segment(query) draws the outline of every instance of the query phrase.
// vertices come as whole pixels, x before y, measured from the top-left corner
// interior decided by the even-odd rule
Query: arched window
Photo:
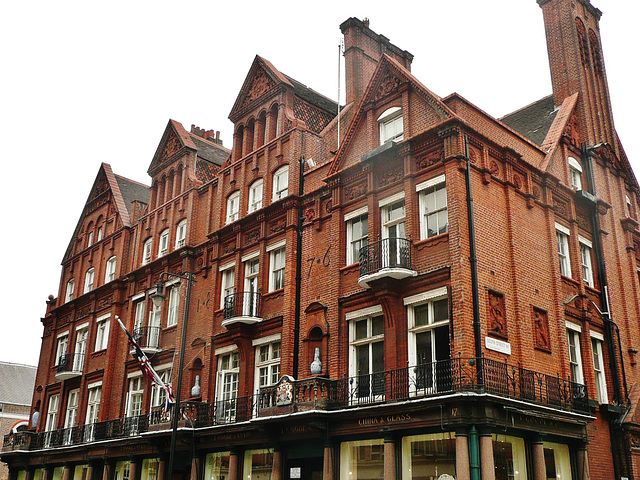
[[[288,196],[289,170],[289,165],[284,165],[273,174],[273,181],[272,200],[275,201]]]
[[[186,237],[187,220],[184,219],[178,223],[176,230],[176,239],[175,248],[181,247],[185,245]]]
[[[83,293],[87,293],[93,290],[94,286],[95,270],[93,267],[86,271],[85,277],[84,288]]]
[[[154,239],[150,238],[144,242],[143,247],[143,255],[141,264],[144,265],[150,262],[151,261],[153,240]]]
[[[90,221],[87,227],[87,242],[86,246],[89,247],[93,245],[94,239],[94,223]]]
[[[394,141],[398,142],[403,140],[403,120],[402,109],[399,107],[393,107],[388,109],[379,116],[377,120],[379,125],[380,135],[380,145],[390,141]]]
[[[117,261],[116,256],[112,256],[107,260],[105,274],[105,283],[112,282],[115,278]]]
[[[239,218],[239,206],[240,192],[236,191],[230,195],[227,199],[227,208],[226,223],[228,224],[235,221]]]
[[[169,239],[169,233],[170,233],[169,229],[166,229],[161,232],[159,240],[158,254],[158,258],[159,257],[166,255],[168,251]]]
[[[249,188],[249,193],[248,212],[251,213],[256,211],[262,207],[263,195],[263,179],[258,179],[251,184]]]
[[[65,293],[65,303],[71,301],[73,298],[74,293],[75,289],[75,280],[76,279],[72,278],[67,282]]]

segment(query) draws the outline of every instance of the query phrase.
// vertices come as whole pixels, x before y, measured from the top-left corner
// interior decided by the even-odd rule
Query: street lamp
[[[195,281],[195,275],[191,273],[186,273],[182,275],[166,272],[161,272],[159,279],[161,280],[164,276],[172,277],[187,281],[187,288],[184,312],[181,344],[176,391],[175,392],[175,402],[173,407],[174,411],[171,417],[172,425],[172,430],[170,448],[169,469],[169,479],[173,477],[173,472],[176,442],[178,422],[178,418],[180,410],[180,402],[182,383],[182,372],[184,368],[184,360],[186,344],[187,327],[188,321],[190,300],[192,285]],[[166,298],[164,294],[164,284],[160,282],[156,286],[156,292],[150,295],[152,301],[155,307],[159,308],[163,303]]]

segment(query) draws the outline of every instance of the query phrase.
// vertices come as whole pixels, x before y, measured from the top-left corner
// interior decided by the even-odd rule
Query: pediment
[[[191,139],[188,132],[184,129],[180,123],[170,119],[164,132],[147,172],[152,178],[160,170],[182,149],[186,147],[197,151],[196,146]]]

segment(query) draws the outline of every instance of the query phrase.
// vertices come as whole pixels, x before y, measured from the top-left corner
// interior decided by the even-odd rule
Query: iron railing
[[[161,328],[160,326],[145,326],[134,329],[133,336],[136,341],[142,349],[159,349],[159,340],[160,336]]]
[[[57,369],[57,374],[71,373],[76,373],[81,374],[84,366],[85,353],[67,353],[60,356],[58,360]]]
[[[546,374],[486,358],[467,358],[459,357],[391,370],[356,375],[336,380],[319,377],[291,381],[291,394],[284,403],[278,395],[278,385],[261,388],[259,394],[212,402],[180,402],[179,421],[192,428],[197,427],[231,424],[250,420],[259,416],[276,415],[285,411],[278,408],[286,404],[298,410],[322,409],[328,410],[399,401],[409,401],[460,392],[486,393],[579,413],[589,414],[589,400],[586,386],[560,377]],[[158,407],[147,414],[38,433],[26,432],[5,435],[3,450],[34,450],[135,436],[153,429],[158,430],[170,428],[171,415]]]
[[[385,238],[361,247],[359,251],[359,255],[360,277],[368,275],[379,271],[386,268],[402,268],[412,270],[411,249],[412,244],[411,240],[403,238]]]
[[[259,291],[257,292],[236,292],[225,297],[224,301],[223,320],[239,317],[248,317],[261,318],[261,295]]]

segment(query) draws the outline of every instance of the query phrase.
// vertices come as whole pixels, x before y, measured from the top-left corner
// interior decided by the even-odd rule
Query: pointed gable
[[[268,61],[260,56],[256,56],[232,109],[229,115],[229,119],[235,123],[248,111],[270,94],[275,92],[280,85],[285,84],[293,89],[293,85],[285,75],[281,73]]]
[[[329,176],[360,161],[360,156],[370,150],[379,146],[378,144],[368,146],[369,148],[362,151],[361,143],[354,139],[367,137],[371,125],[367,125],[367,113],[364,107],[369,104],[381,104],[407,90],[415,96],[410,103],[408,112],[403,112],[403,116],[409,119],[418,117],[422,120],[418,122],[409,120],[404,122],[405,128],[420,126],[420,131],[405,131],[404,140],[416,135],[455,116],[454,112],[436,95],[419,82],[412,74],[397,61],[385,54],[382,57],[352,121],[348,128],[343,141],[330,169]]]
[[[197,148],[190,135],[179,122],[170,119],[147,172],[152,177],[174,159],[178,157],[176,154],[185,148],[197,151]]]

